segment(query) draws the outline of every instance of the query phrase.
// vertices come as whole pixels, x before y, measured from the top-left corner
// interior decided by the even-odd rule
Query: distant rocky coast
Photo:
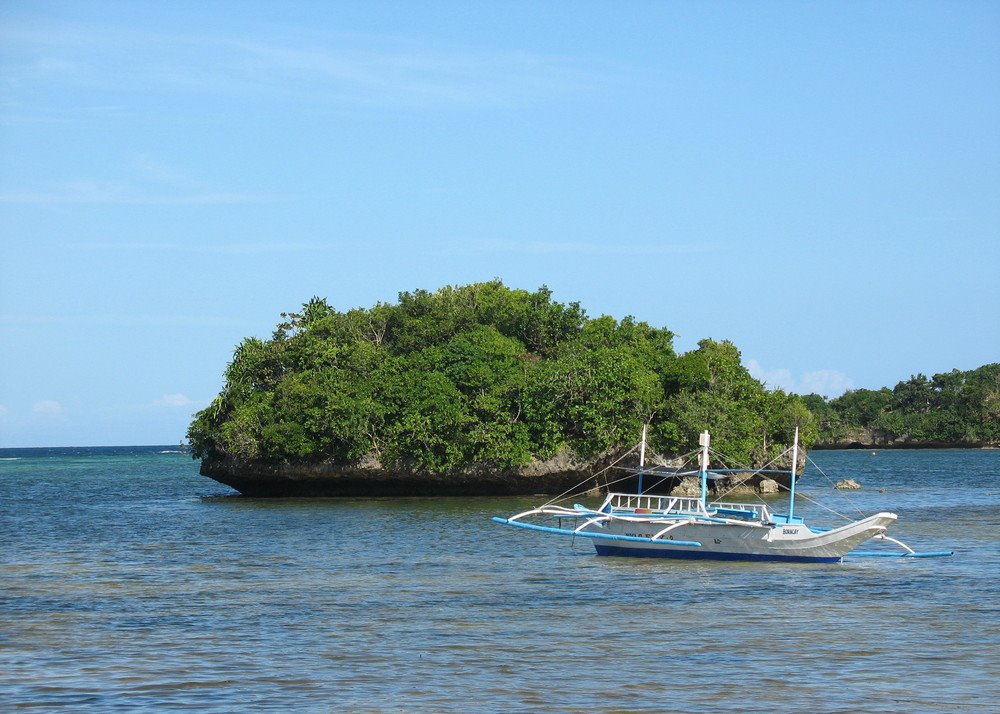
[[[834,439],[819,440],[811,447],[816,450],[833,449],[942,449],[993,448],[990,444],[982,441],[950,440],[921,440],[913,439],[907,436],[899,437],[892,437],[876,429],[858,428]]]

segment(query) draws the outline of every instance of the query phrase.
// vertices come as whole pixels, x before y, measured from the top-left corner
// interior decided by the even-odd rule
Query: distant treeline
[[[697,349],[677,356],[671,332],[633,319],[589,318],[579,303],[558,304],[544,286],[533,293],[494,282],[401,293],[397,303],[339,312],[322,299],[312,298],[299,313],[285,314],[269,340],[248,338],[238,346],[225,374],[225,387],[209,407],[197,414],[188,434],[196,458],[229,457],[248,461],[353,463],[374,457],[388,470],[397,467],[444,473],[473,463],[510,467],[568,452],[587,459],[613,454],[638,442],[643,424],[649,424],[650,451],[679,454],[696,447],[698,432],[710,429],[714,446],[745,464],[764,464],[789,444],[794,426],[800,426],[806,447],[818,436],[815,421],[801,397],[767,389],[743,368],[739,352],[729,341],[702,340]]]
[[[954,370],[928,378],[919,374],[899,383],[892,389],[869,390],[865,389],[851,390],[831,401],[814,394],[802,397],[819,422],[819,445],[845,445],[850,444],[910,446],[1000,446],[1000,363],[994,363],[969,371]]]

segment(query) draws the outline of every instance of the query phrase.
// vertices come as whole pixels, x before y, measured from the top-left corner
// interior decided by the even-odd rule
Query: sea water
[[[489,521],[530,507],[542,498],[251,500],[197,474],[197,462],[169,447],[0,451],[0,709],[32,706],[97,711],[143,708],[219,711],[694,711],[698,710],[855,712],[1000,711],[1000,451],[814,451],[795,511],[817,525],[835,525],[838,517],[888,510],[900,514],[890,533],[920,550],[955,550],[954,557],[935,559],[864,559],[835,564],[720,563],[597,557],[590,542],[520,531]],[[837,492],[831,482],[847,477],[863,483],[861,492]]]

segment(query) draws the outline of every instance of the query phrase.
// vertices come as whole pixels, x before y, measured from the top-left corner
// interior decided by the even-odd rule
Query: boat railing
[[[617,510],[659,512],[704,513],[704,508],[700,499],[695,497],[682,497],[640,494],[611,493],[608,500],[612,509]]]

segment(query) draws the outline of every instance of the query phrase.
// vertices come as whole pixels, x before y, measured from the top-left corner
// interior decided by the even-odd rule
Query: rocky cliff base
[[[540,493],[560,493],[569,489],[586,490],[598,488],[599,484],[586,464],[563,458],[556,463],[534,463],[518,469],[498,470],[485,467],[470,467],[442,474],[406,469],[386,470],[376,460],[367,459],[356,464],[306,463],[275,464],[260,462],[250,462],[229,458],[209,458],[202,461],[201,473],[239,491],[243,495],[257,497],[395,497],[520,495]]]
[[[637,478],[619,469],[607,467],[615,461],[610,457],[596,461],[586,461],[572,454],[562,453],[551,459],[512,469],[499,469],[485,465],[475,465],[443,474],[410,469],[386,469],[374,458],[366,458],[355,464],[309,463],[279,464],[241,460],[226,456],[205,458],[199,472],[250,497],[417,497],[440,496],[506,496],[616,491],[633,492],[637,490]],[[754,476],[749,478],[729,478],[710,482],[711,494],[771,493],[779,488],[772,478]],[[696,496],[701,489],[694,477],[652,479],[647,474],[643,489],[648,493]]]

